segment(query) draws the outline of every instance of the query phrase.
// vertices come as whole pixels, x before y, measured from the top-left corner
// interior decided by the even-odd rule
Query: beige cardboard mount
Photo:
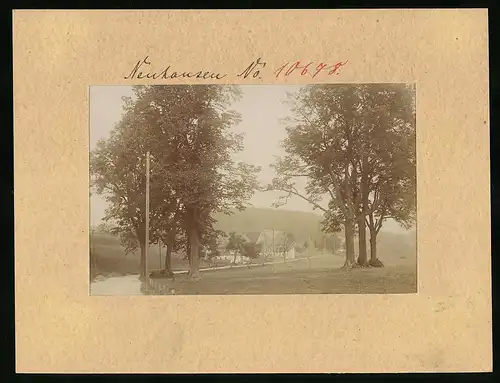
[[[488,64],[487,10],[398,10],[171,11],[13,11],[15,149],[16,371],[20,372],[349,372],[492,371],[491,331]],[[106,84],[161,83],[204,83],[210,82],[243,84],[401,82],[417,84],[418,234],[418,294],[405,295],[368,295],[89,297],[89,203],[88,178],[89,86]],[[135,81],[125,78],[137,62],[148,56],[154,68],[196,72],[200,70],[226,74],[221,80],[186,78]],[[273,72],[286,62],[347,62],[335,77],[323,72],[314,79],[294,71],[294,75],[277,77]],[[258,76],[236,76],[259,57],[267,63]]]

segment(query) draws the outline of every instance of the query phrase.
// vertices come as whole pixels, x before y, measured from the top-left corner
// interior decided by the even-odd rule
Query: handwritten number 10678
[[[313,79],[320,73],[325,72],[329,75],[338,75],[341,67],[348,63],[347,61],[343,62],[339,62],[331,65],[324,63],[315,64],[312,62],[305,64],[301,64],[301,61],[291,62],[293,63],[288,62],[283,65],[277,69],[274,73],[277,78],[281,77],[286,77],[294,73],[300,73],[301,76],[310,75]]]

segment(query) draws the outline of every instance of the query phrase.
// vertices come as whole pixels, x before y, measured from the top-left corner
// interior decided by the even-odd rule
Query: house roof
[[[251,243],[256,243],[259,238],[261,234],[261,232],[247,232],[243,235],[245,235]]]

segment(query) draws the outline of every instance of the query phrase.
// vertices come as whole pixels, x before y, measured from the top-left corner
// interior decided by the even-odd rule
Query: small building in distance
[[[260,232],[249,232],[244,234],[244,238],[250,243],[253,243],[260,246],[261,255],[263,255],[267,258],[272,257],[283,257],[285,252],[287,260],[295,258],[295,241],[293,240],[293,236],[286,232],[280,230],[266,229]]]

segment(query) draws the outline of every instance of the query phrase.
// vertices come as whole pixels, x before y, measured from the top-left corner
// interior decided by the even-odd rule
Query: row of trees
[[[345,267],[349,268],[356,264],[362,266],[383,266],[377,256],[377,235],[386,220],[391,218],[408,228],[415,223],[416,198],[415,103],[413,86],[401,84],[371,84],[347,85],[313,85],[304,87],[297,94],[291,95],[293,117],[287,119],[287,136],[282,144],[287,154],[273,165],[276,175],[266,190],[280,190],[286,193],[276,205],[285,204],[289,196],[296,195],[306,200],[324,213],[323,231],[327,233],[339,232],[343,228],[345,236],[346,258]],[[359,234],[359,258],[355,260],[354,247],[354,236],[356,229]],[[370,259],[368,260],[366,231],[370,232]],[[299,177],[306,180],[305,191],[297,186]]]
[[[112,233],[118,235],[128,251],[134,251],[139,245],[141,256],[141,278],[145,272],[145,212],[146,152],[150,151],[150,243],[161,242],[167,246],[165,266],[166,273],[171,274],[171,252],[183,248],[188,254],[191,277],[197,278],[200,249],[204,246],[216,248],[218,232],[214,228],[213,213],[220,212],[230,214],[233,209],[243,210],[257,187],[256,175],[260,168],[240,162],[236,164],[232,159],[232,154],[242,149],[242,136],[231,133],[230,128],[239,121],[240,116],[228,108],[241,94],[236,86],[207,85],[155,86],[134,86],[135,98],[125,98],[123,117],[115,127],[108,139],[99,141],[90,156],[91,184],[94,191],[104,196],[108,204],[104,219],[112,225]]]
[[[322,250],[326,250],[332,252],[334,252],[341,249],[341,243],[340,239],[337,235],[333,235],[329,234],[331,235],[324,235],[322,239],[320,240],[314,240],[314,247],[317,249]],[[306,241],[306,245],[307,247],[307,243]]]

